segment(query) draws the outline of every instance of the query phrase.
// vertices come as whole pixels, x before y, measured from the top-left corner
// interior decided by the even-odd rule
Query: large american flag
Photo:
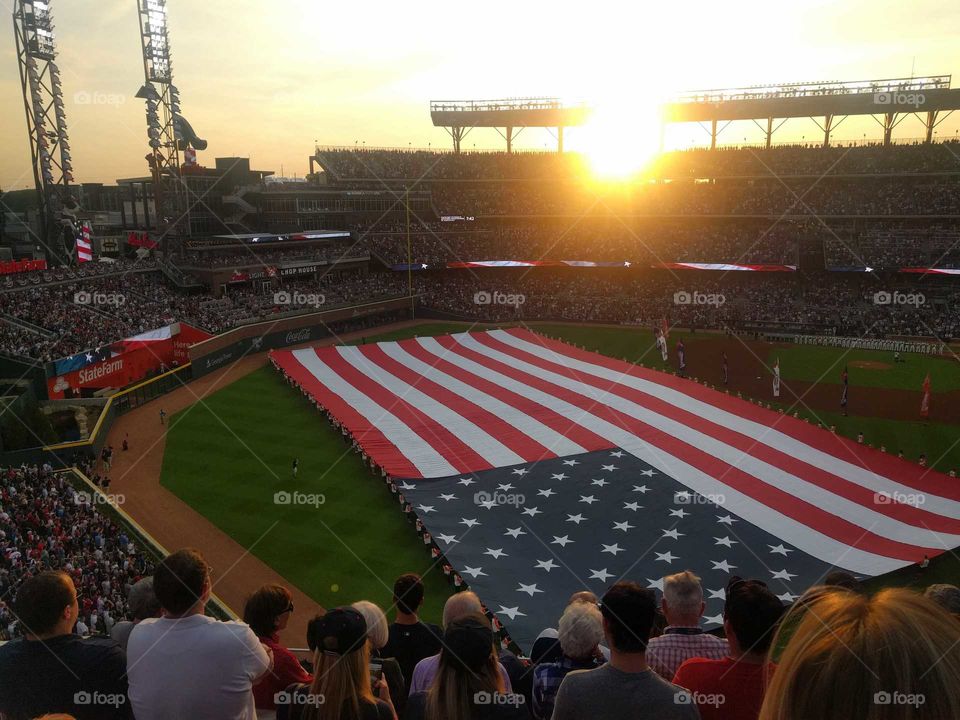
[[[462,510],[429,495],[464,478],[480,482],[488,471],[503,484],[503,475],[568,462],[595,451],[622,452],[630,461],[616,477],[617,493],[599,492],[592,515],[619,521],[619,506],[635,482],[671,496],[688,491],[699,509],[712,505],[755,537],[758,558],[769,540],[811,560],[805,579],[812,583],[821,569],[839,567],[867,577],[887,572],[960,545],[960,488],[953,479],[693,381],[589,352],[526,330],[512,329],[417,338],[402,341],[273,352],[274,361],[352,433],[366,453],[393,477],[405,480],[409,496],[428,508],[417,513],[434,537],[453,534],[447,523],[466,518]],[[658,563],[640,568],[649,579],[682,569],[711,567],[715,532],[701,528],[687,539],[700,549],[686,550],[677,562]],[[545,478],[533,487],[521,472],[514,483],[525,501],[515,512],[567,503],[564,480]],[[470,536],[440,547],[469,582],[480,581],[465,570]],[[668,518],[647,509],[634,524],[660,528]],[[562,537],[566,510],[555,517],[557,537]],[[644,553],[643,542],[629,548],[630,553]],[[483,567],[496,584],[498,569]],[[558,495],[538,496],[538,491],[551,489]]]

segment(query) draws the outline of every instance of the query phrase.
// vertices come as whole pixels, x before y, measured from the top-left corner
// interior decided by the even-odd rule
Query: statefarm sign
[[[177,325],[172,325],[112,344],[111,346],[48,364],[48,395],[50,399],[59,399],[88,396],[103,388],[122,388],[144,379],[165,367],[169,368],[186,363],[189,359],[188,350],[191,345],[211,337],[208,333],[181,322],[177,333]]]

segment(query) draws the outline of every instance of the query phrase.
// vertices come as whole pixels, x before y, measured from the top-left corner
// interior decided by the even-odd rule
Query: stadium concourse
[[[614,190],[581,182],[582,160],[572,155],[320,149],[316,187],[337,209],[315,217],[349,231],[349,239],[306,239],[300,221],[277,221],[272,245],[230,236],[193,239],[182,257],[129,248],[111,261],[19,272],[0,279],[0,351],[24,368],[42,367],[50,387],[60,387],[68,369],[110,360],[114,346],[182,323],[224,347],[232,330],[246,345],[217,353],[208,373],[115,419],[105,445],[129,450],[83,464],[102,491],[125,496],[123,509],[172,554],[154,563],[133,538],[44,467],[6,468],[0,500],[0,619],[9,637],[32,636],[62,651],[34,653],[19,639],[0,650],[0,712],[15,720],[50,711],[95,717],[163,717],[155,708],[175,702],[174,716],[255,715],[271,717],[326,691],[323,678],[348,672],[339,655],[385,660],[376,703],[366,691],[358,696],[380,719],[429,717],[429,688],[479,677],[471,693],[516,693],[494,717],[624,718],[622,672],[644,672],[644,699],[660,718],[754,718],[821,717],[818,710],[778,715],[780,706],[865,691],[836,717],[872,717],[858,708],[907,703],[932,719],[960,717],[960,589],[950,586],[867,594],[864,579],[901,570],[922,588],[926,568],[960,545],[959,486],[920,457],[905,457],[735,396],[770,398],[770,349],[790,350],[798,336],[913,343],[947,366],[960,328],[960,150],[949,142],[892,146],[749,148],[666,153],[651,177]],[[418,624],[424,584],[409,573],[393,579],[393,607],[322,610],[315,598],[160,483],[169,425],[269,363],[262,346],[276,323],[299,322],[326,311],[339,315],[306,343],[296,331],[282,333],[269,358],[292,395],[327,418],[369,471],[363,481],[386,485],[415,542],[455,591],[443,609],[443,628]],[[658,371],[516,329],[348,346],[376,331],[416,335],[422,318],[535,327],[546,320],[644,333],[631,359],[654,353],[657,333],[675,333]],[[783,392],[812,410],[857,411],[864,418],[910,422],[928,395],[908,372],[902,386],[847,389],[847,371],[828,364],[829,379],[784,378]],[[948,384],[928,410],[920,434],[957,426],[960,389]],[[427,197],[408,225],[404,205],[365,204],[366,192],[397,191],[415,182]],[[201,618],[210,591],[222,597],[250,627],[214,624]],[[69,392],[79,399],[118,388],[103,373],[89,372]],[[848,656],[852,645],[871,658],[883,646],[900,664],[873,668]],[[247,194],[266,209],[289,189],[264,184]],[[115,698],[113,712],[81,707],[84,693]],[[238,692],[222,692],[209,667],[238,677]],[[357,307],[393,303],[404,309],[361,315]],[[303,668],[286,647],[306,647],[313,666]],[[113,635],[127,654],[105,640],[78,641],[87,632]],[[204,664],[196,648],[207,642],[223,651]],[[837,670],[813,681],[809,668],[827,661]],[[367,662],[356,662],[354,682],[367,686]],[[684,339],[701,354],[681,356]],[[219,457],[202,458],[214,476]],[[168,632],[186,618],[187,632]]]

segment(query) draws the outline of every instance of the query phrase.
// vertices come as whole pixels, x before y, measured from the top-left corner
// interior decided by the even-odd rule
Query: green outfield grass
[[[779,357],[782,377],[787,380],[798,380],[813,383],[840,384],[843,367],[848,367],[850,386],[857,387],[892,388],[920,391],[927,373],[930,373],[933,394],[960,389],[960,362],[952,358],[933,357],[910,353],[902,353],[903,362],[894,363],[894,353],[868,350],[853,350],[803,345],[795,345],[784,348],[771,348],[766,360],[771,367]],[[882,363],[891,366],[885,370],[852,366],[855,361],[868,361]]]
[[[373,476],[321,415],[267,365],[219,391],[204,401],[178,413],[170,420],[161,483],[301,589],[327,607],[367,598],[388,609],[393,579],[404,571],[423,573],[427,589],[425,618],[439,623],[442,604],[451,590],[439,567],[432,570],[429,555],[380,479]],[[890,421],[818,413],[827,424],[836,424],[839,433],[854,438],[861,429],[876,446],[883,442],[892,453],[901,448],[912,458],[923,452],[942,470],[960,464],[960,448],[947,449],[960,437],[957,426]],[[536,323],[535,330],[619,358],[640,359],[653,340],[650,331],[638,328],[610,328]],[[872,582],[876,585],[960,581],[960,560],[946,552],[920,577],[912,567]],[[418,327],[367,336],[367,342],[463,331],[470,326],[460,323],[429,323]],[[283,491],[325,495],[325,503],[316,507],[275,504],[273,494]],[[300,456],[300,474],[295,482],[290,474],[293,455]],[[648,366],[662,365],[654,351],[641,360]],[[545,626],[554,623],[556,618],[544,618]],[[476,325],[473,331],[492,327]]]

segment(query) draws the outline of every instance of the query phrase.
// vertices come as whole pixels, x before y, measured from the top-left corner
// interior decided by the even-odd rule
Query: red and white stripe
[[[653,268],[681,270],[698,270],[731,272],[732,271],[773,272],[793,272],[797,271],[797,266],[781,264],[743,264],[721,263],[675,262],[663,262],[652,265]]]
[[[91,238],[91,232],[89,224],[85,223],[82,226],[81,236],[76,239],[76,251],[78,264],[93,260]]]
[[[950,478],[681,378],[642,368],[541,337],[529,331],[516,329],[423,338],[353,347],[333,347],[273,352],[278,364],[346,425],[367,453],[392,476],[408,478],[442,477],[618,446],[700,494],[724,496],[723,508],[815,557],[860,574],[879,574],[960,545],[960,491]],[[877,501],[882,497],[917,496],[917,503]]]

